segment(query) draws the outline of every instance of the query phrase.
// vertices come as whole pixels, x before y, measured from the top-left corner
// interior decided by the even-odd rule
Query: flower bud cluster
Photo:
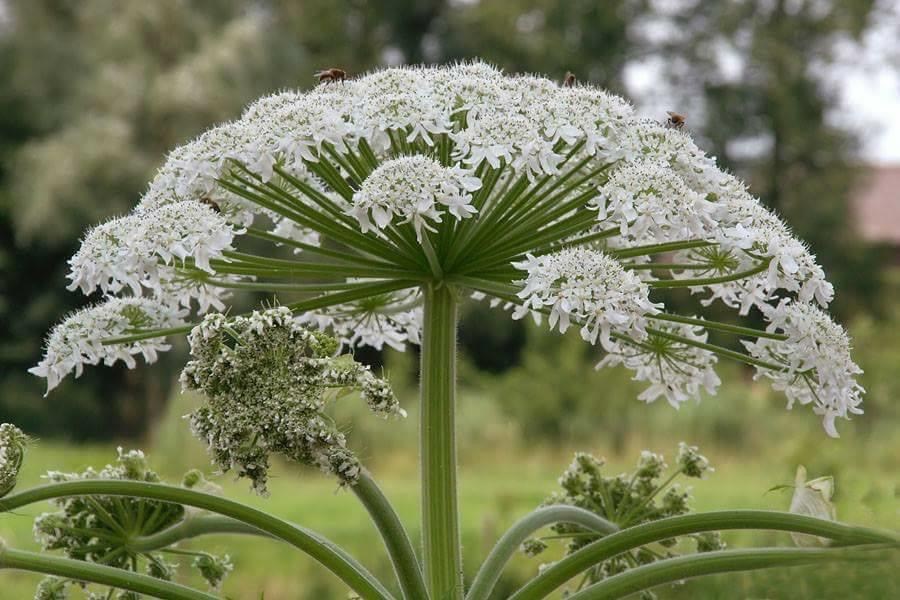
[[[357,459],[347,447],[345,437],[325,411],[330,390],[358,390],[362,398],[375,413],[384,417],[405,415],[388,385],[374,376],[368,368],[354,362],[347,356],[337,357],[338,342],[326,335],[309,329],[295,319],[287,307],[278,307],[231,319],[219,314],[209,315],[190,334],[192,360],[186,366],[181,377],[183,387],[202,391],[208,402],[189,417],[194,434],[207,444],[215,463],[224,470],[235,469],[239,475],[249,477],[256,492],[265,493],[270,455],[277,454],[335,475],[345,484],[355,484],[361,468]]]
[[[153,338],[118,344],[103,344],[104,339],[125,335],[139,329],[161,329],[183,325],[186,311],[170,306],[161,305],[148,298],[118,298],[110,297],[105,302],[74,312],[52,330],[46,341],[44,357],[38,365],[29,369],[30,373],[46,378],[49,391],[56,387],[65,376],[74,371],[76,377],[80,376],[85,364],[94,365],[102,363],[108,366],[122,360],[130,369],[137,365],[134,356],[140,354],[148,364],[157,361],[158,352],[168,350],[170,346],[161,338]]]
[[[863,372],[850,357],[850,341],[844,329],[832,320],[829,315],[814,305],[785,299],[774,307],[767,307],[764,314],[769,324],[766,331],[786,335],[786,340],[760,338],[753,342],[745,341],[744,345],[752,356],[776,365],[778,369],[758,365],[756,376],[772,379],[774,389],[783,391],[788,399],[788,409],[796,402],[812,406],[814,412],[822,417],[825,431],[833,437],[839,437],[834,423],[837,417],[847,418],[853,414],[861,414],[863,388],[856,381],[855,376]]]
[[[562,491],[553,493],[543,505],[567,504],[588,510],[616,524],[622,529],[664,518],[689,513],[689,491],[671,482],[677,474],[697,478],[712,470],[707,460],[697,452],[697,448],[681,443],[676,461],[678,470],[670,477],[664,479],[668,467],[663,456],[646,450],[641,453],[634,472],[607,477],[602,473],[604,461],[585,453],[576,453],[574,460],[558,480]],[[638,565],[675,555],[670,549],[664,556],[640,548],[602,562],[588,570],[586,584],[597,582]],[[566,545],[566,555],[571,554],[601,537],[573,524],[560,523],[551,527],[557,535],[569,539]],[[716,531],[694,536],[698,552],[723,549],[724,545]],[[528,556],[536,556],[548,547],[544,540],[527,540],[522,549]],[[673,548],[679,540],[672,539],[659,542],[666,548]]]
[[[30,441],[29,437],[17,427],[9,423],[1,423],[0,428],[0,499],[14,489],[24,458],[25,450]]]
[[[58,511],[39,516],[34,522],[34,534],[44,551],[60,550],[69,558],[87,561],[131,571],[142,569],[150,576],[165,580],[173,580],[179,565],[166,561],[166,555],[157,550],[133,550],[134,538],[158,533],[183,521],[186,515],[186,508],[177,504],[140,498],[120,496],[74,496],[52,500]],[[119,447],[116,463],[99,470],[89,468],[79,473],[50,472],[45,476],[52,483],[97,479],[161,483],[160,477],[149,467],[144,453],[139,450],[124,451]],[[231,567],[228,557],[219,558],[207,554],[207,560],[195,561],[194,565],[213,588],[217,588]],[[84,584],[51,576],[40,583],[35,598],[67,598],[67,587]],[[88,592],[88,598],[104,598],[113,597],[105,592]],[[140,599],[139,595],[129,592],[116,598]]]

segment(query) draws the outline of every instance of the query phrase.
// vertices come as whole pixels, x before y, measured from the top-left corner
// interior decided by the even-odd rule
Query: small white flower
[[[70,260],[69,290],[79,288],[87,295],[99,287],[105,293],[117,293],[127,288],[136,296],[141,295],[144,288],[151,290],[164,302],[170,302],[189,307],[192,298],[198,299],[202,312],[212,305],[219,309],[225,308],[220,299],[224,293],[184,274],[179,274],[174,267],[190,258],[198,269],[214,274],[209,260],[222,258],[222,252],[231,249],[234,237],[242,232],[208,206],[197,201],[182,201],[160,206],[153,210],[112,220],[93,228],[85,238],[80,249]]]
[[[514,313],[514,318],[521,318],[531,310],[549,309],[549,326],[564,333],[573,321],[582,325],[581,334],[585,340],[595,344],[598,339],[606,350],[615,348],[610,334],[616,333],[640,340],[646,337],[646,315],[660,311],[648,298],[649,288],[634,274],[624,270],[618,262],[601,252],[582,247],[575,247],[539,257],[529,255],[527,261],[513,264],[516,268],[528,272],[518,296],[524,300],[522,308]]]
[[[650,386],[639,395],[639,399],[648,403],[664,396],[671,406],[678,408],[684,402],[691,399],[699,400],[702,391],[714,396],[721,382],[714,370],[718,357],[710,351],[658,335],[652,334],[642,342],[617,341],[612,345],[607,356],[596,365],[597,369],[620,364],[633,371],[635,381],[649,382]],[[662,332],[702,343],[707,341],[708,333],[701,327],[676,323],[656,322],[655,327]]]
[[[743,342],[750,355],[760,360],[778,365],[780,369],[757,366],[757,377],[763,376],[772,380],[774,388],[785,392],[788,398],[788,409],[796,402],[812,405],[814,412],[822,417],[825,430],[831,437],[839,437],[834,423],[837,417],[849,418],[851,414],[862,414],[862,389],[855,377],[863,372],[853,361],[850,355],[850,342],[845,330],[820,309],[810,304],[786,299],[774,307],[770,306],[763,311],[769,323],[766,331],[787,336],[785,341],[765,338]]]
[[[84,364],[95,365],[101,362],[108,366],[122,360],[130,369],[136,366],[134,355],[142,355],[147,363],[155,362],[159,351],[167,351],[170,347],[161,337],[119,344],[102,344],[103,340],[123,336],[136,329],[168,328],[183,325],[185,313],[143,298],[110,298],[105,302],[75,312],[54,328],[47,339],[44,358],[36,366],[29,369],[30,373],[46,378],[48,385],[47,392],[55,388],[64,377],[73,371],[76,377],[81,376]]]
[[[297,317],[299,322],[311,325],[321,330],[329,330],[332,335],[346,347],[368,346],[380,350],[386,345],[398,351],[404,351],[407,344],[419,344],[421,340],[421,332],[423,324],[422,300],[421,295],[416,289],[385,294],[353,303],[338,305],[315,311],[303,313]]]
[[[434,231],[433,223],[440,223],[444,207],[459,220],[473,215],[475,210],[471,203],[471,191],[480,188],[480,182],[465,171],[447,168],[430,158],[423,156],[409,156],[395,159],[384,163],[371,173],[353,197],[353,205],[346,212],[358,219],[363,232],[384,229],[398,217],[400,223],[412,223],[418,237],[421,241],[422,230]]]
[[[718,226],[712,215],[715,206],[687,186],[676,173],[664,164],[645,161],[627,163],[613,172],[606,184],[599,188],[599,195],[590,205],[597,209],[601,228],[618,225],[621,235],[616,242],[622,246],[626,242],[634,245],[710,237]]]

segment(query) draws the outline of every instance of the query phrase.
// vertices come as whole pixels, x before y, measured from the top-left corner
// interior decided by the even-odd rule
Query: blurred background
[[[0,0],[0,422],[11,421],[41,440],[27,460],[23,484],[34,484],[48,468],[79,469],[112,461],[116,444],[145,448],[158,469],[169,478],[209,462],[181,419],[196,400],[179,393],[176,378],[186,352],[182,342],[158,364],[140,369],[92,368],[43,399],[44,382],[26,373],[40,358],[43,335],[66,313],[90,301],[65,290],[67,263],[86,227],[131,209],[167,152],[217,122],[237,117],[248,102],[275,89],[311,87],[316,69],[340,66],[352,75],[384,65],[438,63],[480,57],[512,72],[536,72],[560,80],[566,72],[629,97],[646,117],[664,119],[666,109],[683,113],[699,145],[745,179],[813,248],[837,289],[833,311],[853,334],[857,360],[865,370],[866,414],[841,426],[840,440],[827,439],[817,418],[803,407],[787,413],[784,400],[737,365],[723,365],[721,394],[676,412],[663,402],[647,406],[635,399],[640,390],[624,371],[593,371],[597,353],[579,340],[495,316],[486,306],[468,305],[461,330],[462,387],[460,413],[461,491],[467,570],[471,571],[506,525],[547,496],[576,448],[608,457],[613,474],[631,465],[642,447],[673,456],[678,440],[698,444],[719,470],[694,488],[697,508],[787,507],[790,496],[765,490],[790,481],[798,462],[808,466],[811,476],[836,475],[839,518],[890,527],[900,527],[900,300],[900,7],[895,0],[491,0],[133,0]],[[362,352],[359,358],[386,369],[411,415],[404,424],[374,422],[350,402],[336,410],[353,443],[387,489],[413,530],[417,521],[415,354]],[[663,598],[900,598],[895,565],[836,570],[809,569],[716,578],[661,592]],[[271,498],[249,500],[321,531],[352,549],[366,549],[373,532],[353,499],[316,475],[282,467]],[[269,541],[230,547],[238,569],[224,589],[233,598],[344,598],[347,592],[302,557],[289,556]],[[29,545],[30,513],[0,518],[0,536]],[[0,574],[0,597],[29,598],[36,577]],[[521,558],[501,583],[507,591],[536,569],[539,561]],[[219,479],[236,498],[250,499],[246,485],[227,475]],[[364,562],[385,571],[387,562],[367,555]],[[787,543],[779,536],[761,536],[756,542]]]

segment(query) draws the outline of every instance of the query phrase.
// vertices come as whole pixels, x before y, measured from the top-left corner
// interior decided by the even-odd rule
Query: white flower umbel
[[[597,209],[601,229],[617,225],[621,234],[617,241],[618,245],[634,245],[710,237],[716,229],[717,223],[712,216],[715,205],[689,188],[677,174],[664,164],[645,161],[626,163],[612,173],[608,182],[599,189],[599,196],[591,202]]]
[[[709,351],[678,340],[680,338],[695,342],[706,343],[708,336],[707,332],[698,326],[670,323],[658,323],[653,333],[641,342],[629,340],[615,342],[606,357],[598,363],[596,368],[617,365],[623,365],[634,372],[634,380],[651,383],[639,396],[639,400],[651,403],[660,397],[664,397],[675,409],[689,399],[699,400],[702,390],[711,395],[715,394],[721,382],[714,369],[717,362],[717,356]],[[666,335],[678,336],[673,338]]]
[[[551,329],[558,326],[559,332],[565,332],[573,321],[582,325],[581,334],[586,341],[596,343],[599,339],[603,347],[609,350],[614,347],[611,337],[613,333],[641,340],[646,337],[647,316],[660,310],[649,299],[649,288],[637,276],[624,270],[618,262],[601,252],[582,248],[569,248],[556,253],[537,257],[529,256],[527,261],[514,264],[517,268],[528,272],[523,288],[517,295],[523,300],[522,310],[517,311],[514,316],[520,318],[530,310],[549,309],[549,322]]]
[[[814,413],[822,416],[825,430],[831,437],[839,437],[834,423],[837,417],[847,418],[852,414],[861,414],[862,390],[855,377],[863,372],[853,361],[850,355],[850,342],[845,330],[820,309],[810,304],[785,299],[776,306],[767,308],[765,314],[769,324],[766,331],[785,335],[785,340],[761,338],[754,342],[743,342],[752,356],[781,368],[774,368],[757,365],[757,375],[771,379],[775,389],[784,391],[788,398],[788,409],[796,402],[812,405]]]
[[[147,363],[156,362],[158,352],[167,350],[171,347],[161,338],[152,338],[117,344],[104,344],[102,340],[132,333],[136,330],[158,330],[183,325],[184,312],[144,298],[110,298],[106,302],[86,308],[72,314],[52,330],[46,342],[45,356],[38,365],[28,370],[33,374],[46,378],[48,386],[47,392],[55,388],[64,377],[73,371],[76,377],[80,376],[85,364],[96,365],[101,362],[108,366],[121,360],[130,368],[136,366],[135,355],[141,354]]]
[[[481,181],[460,169],[445,168],[436,161],[424,156],[411,156],[394,159],[379,166],[363,183],[360,189],[353,196],[353,206],[346,211],[357,219],[363,232],[384,229],[396,219],[401,223],[411,223],[416,231],[417,238],[421,241],[423,230],[436,231],[433,224],[440,223],[445,210],[460,220],[468,217],[476,212],[471,203],[471,193],[481,187]]]
[[[327,330],[346,347],[368,346],[380,350],[386,345],[398,351],[404,351],[407,344],[420,344],[423,318],[420,293],[417,291],[403,291],[372,296],[350,304],[332,306],[321,310],[307,312],[297,317],[300,322],[312,325],[321,330]]]
[[[209,260],[222,258],[223,251],[231,250],[234,237],[243,231],[230,224],[210,206],[197,201],[180,201],[137,215],[131,215],[104,223],[92,229],[85,238],[80,249],[70,260],[69,290],[79,289],[87,295],[98,288],[105,293],[117,293],[126,289],[138,297],[144,289],[152,290],[162,303],[170,302],[190,308],[192,298],[197,301],[203,313],[211,306],[219,310],[223,309],[224,290],[209,287],[189,272],[177,269],[186,265],[210,274],[214,273]]]

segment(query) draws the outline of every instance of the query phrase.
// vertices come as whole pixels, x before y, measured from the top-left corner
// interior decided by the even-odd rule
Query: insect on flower
[[[222,212],[220,207],[217,203],[207,196],[200,198],[199,202],[208,206],[215,212],[219,214]]]
[[[329,68],[327,69],[319,70],[313,75],[321,82],[330,83],[340,81],[342,82],[346,80],[347,76],[347,72],[339,68]]]
[[[686,122],[686,116],[672,111],[667,111],[669,118],[665,121],[665,125],[670,128],[675,129],[682,129]]]
[[[563,87],[573,87],[577,81],[576,76],[571,71],[567,71],[563,80]]]

